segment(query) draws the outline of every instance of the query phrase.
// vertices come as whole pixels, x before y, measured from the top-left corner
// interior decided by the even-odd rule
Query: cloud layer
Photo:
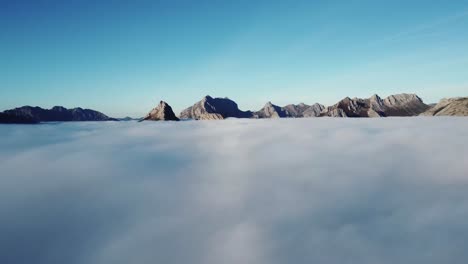
[[[81,263],[92,264],[113,263],[198,263],[202,264],[237,263],[465,263],[467,258],[468,218],[468,122],[463,118],[325,119],[245,120],[228,120],[211,122],[147,123],[72,123],[29,126],[0,126],[0,263]]]

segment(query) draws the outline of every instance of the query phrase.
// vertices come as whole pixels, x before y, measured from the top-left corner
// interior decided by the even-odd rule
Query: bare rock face
[[[468,97],[461,97],[458,98],[443,99],[436,105],[430,109],[420,115],[425,116],[468,116]]]
[[[280,118],[291,117],[291,113],[289,111],[282,107],[275,105],[268,101],[262,109],[254,113],[255,118]]]
[[[173,111],[170,105],[163,101],[160,101],[159,105],[150,111],[147,115],[143,120],[160,121],[179,121],[179,120]]]
[[[344,110],[340,108],[335,108],[337,109],[329,109],[321,113],[321,116],[336,117],[342,118],[346,118],[348,117],[344,111]]]
[[[390,96],[382,100],[377,94],[367,99],[354,98],[352,99],[348,97],[342,100],[336,104],[325,109],[321,114],[321,116],[339,117],[347,116],[345,117],[376,117],[399,116],[416,116],[430,108],[428,105],[424,104],[421,98],[414,94],[399,94]]]
[[[392,95],[384,99],[383,103],[385,107],[384,111],[387,116],[416,116],[428,110],[431,107],[424,103],[422,99],[415,94],[399,94],[397,95]]]
[[[259,118],[294,118],[311,117],[315,117],[319,116],[322,111],[325,107],[319,104],[309,105],[302,103],[297,105],[291,104],[282,107],[275,105],[270,102],[268,102],[262,109],[254,113],[254,117]]]
[[[321,115],[323,116],[336,117],[381,117],[386,115],[378,109],[373,109],[371,102],[371,99],[367,99],[353,98],[353,99],[347,97],[340,101],[336,104],[327,108]],[[377,102],[372,102],[374,104]]]
[[[325,110],[325,106],[317,103],[313,105],[308,107],[308,108],[303,111],[302,116],[305,117],[319,117],[322,111]]]
[[[282,108],[285,112],[289,113],[289,116],[287,117],[295,117],[293,118],[303,117],[303,113],[309,108],[312,106],[302,103],[296,105],[294,104],[290,104],[283,107]]]
[[[213,113],[204,113],[206,114],[201,114],[198,119],[199,120],[223,120],[224,118],[221,114]]]
[[[385,112],[386,108],[384,101],[376,94],[375,94],[369,98],[369,105],[371,109],[378,113],[382,113]]]
[[[233,101],[227,98],[213,98],[210,96],[205,96],[203,99],[192,106],[182,111],[179,118],[185,119],[206,120],[212,120],[228,118],[232,117],[237,118],[250,118],[254,115],[249,111],[243,111],[239,110],[238,105]]]

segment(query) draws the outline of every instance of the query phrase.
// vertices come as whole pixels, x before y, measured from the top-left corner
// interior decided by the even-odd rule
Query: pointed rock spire
[[[159,105],[149,112],[145,118],[142,120],[162,121],[179,121],[179,119],[175,114],[172,109],[170,105],[163,101],[160,101]]]

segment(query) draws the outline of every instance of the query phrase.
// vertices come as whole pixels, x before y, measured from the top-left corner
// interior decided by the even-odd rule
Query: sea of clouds
[[[358,263],[364,264],[387,263],[466,263],[468,257],[468,118],[457,118],[322,119],[243,120],[232,119],[223,121],[71,123],[30,125],[0,125],[0,263],[70,264],[189,263],[193,264]]]

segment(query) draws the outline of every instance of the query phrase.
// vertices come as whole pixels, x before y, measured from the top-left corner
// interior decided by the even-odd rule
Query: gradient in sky
[[[273,1],[223,1],[207,0],[193,1],[175,0],[131,1],[1,0],[0,8],[0,110],[24,105],[80,107],[92,108],[113,116],[141,116],[163,99],[169,102],[177,112],[208,95],[233,98],[242,109],[258,110],[267,100],[280,105],[298,102],[332,104],[346,96],[367,97],[375,93],[385,96],[402,92],[416,92],[428,103],[437,102],[441,97],[466,96],[468,91],[468,1],[455,0],[379,1]]]

